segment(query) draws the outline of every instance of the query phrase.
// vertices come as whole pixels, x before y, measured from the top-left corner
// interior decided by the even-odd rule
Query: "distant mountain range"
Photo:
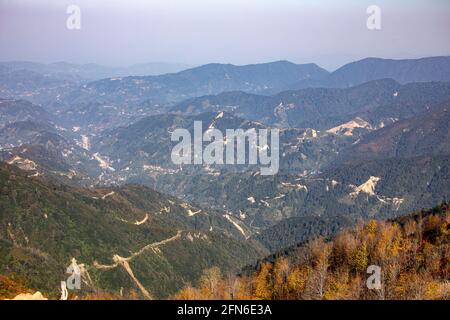
[[[52,105],[60,105],[65,108],[79,107],[91,104],[111,105],[117,107],[133,107],[140,106],[149,111],[160,110],[162,106],[170,105],[190,98],[207,95],[214,95],[229,91],[239,91],[267,95],[273,95],[283,91],[307,88],[346,88],[359,85],[369,81],[390,78],[402,84],[414,82],[450,81],[450,57],[434,57],[428,58],[405,60],[394,60],[370,58],[350,63],[331,73],[314,64],[296,64],[286,61],[241,66],[213,63],[181,71],[186,66],[171,66],[166,68],[157,64],[138,65],[117,70],[93,64],[79,65],[65,63],[41,64],[26,62],[13,62],[0,64],[0,98],[23,98],[39,104]],[[155,75],[157,69],[166,74]],[[89,79],[98,79],[105,77],[105,79],[89,82]]]
[[[217,94],[221,92],[238,90],[250,93],[274,93],[291,89],[297,89],[311,87],[349,87],[373,80],[390,78],[401,83],[440,81],[450,81],[450,57],[438,57],[410,60],[391,60],[370,58],[348,64],[332,73],[330,73],[314,64],[296,64],[284,61],[253,65],[238,66],[221,64],[210,64],[179,72],[175,74],[152,77],[131,77],[107,79],[92,83],[76,94],[88,95],[94,93],[101,95],[107,95],[106,101],[122,102],[126,101],[130,102],[134,99],[141,101],[149,100],[155,103],[164,103],[178,101],[199,95]]]
[[[97,97],[101,103],[125,104],[129,105],[138,104],[148,101],[153,105],[158,104],[165,104],[180,101],[192,97],[210,94],[216,94],[227,91],[239,90],[256,93],[260,93],[270,90],[281,90],[289,85],[305,79],[322,79],[329,73],[314,64],[298,65],[285,61],[252,65],[238,66],[227,64],[209,64],[175,73],[157,76],[137,77],[118,77],[101,80],[89,83],[79,90],[70,93],[64,98],[71,103],[83,103]]]
[[[73,257],[86,266],[83,280],[88,294],[98,290],[142,297],[165,297],[198,280],[203,270],[218,265],[224,273],[233,272],[263,256],[295,246],[319,235],[327,237],[367,219],[386,220],[450,199],[450,81],[449,56],[411,60],[366,59],[349,64],[331,73],[313,64],[298,65],[286,61],[242,66],[211,64],[163,75],[118,76],[92,81],[88,79],[109,70],[93,65],[13,63],[0,65],[0,200],[0,275],[16,273],[27,279],[26,287],[40,289],[52,297],[56,295],[65,268]],[[195,121],[203,121],[203,129],[280,129],[280,170],[276,176],[262,176],[256,165],[176,165],[170,160],[172,147],[171,134],[177,127],[192,131]]]
[[[47,105],[52,104],[57,104],[61,102],[61,97],[67,92],[75,90],[84,84],[88,82],[105,78],[135,75],[135,76],[154,75],[177,72],[188,68],[190,66],[179,64],[157,63],[151,63],[134,65],[127,67],[110,67],[94,64],[75,64],[62,62],[47,64],[38,63],[23,61],[16,61],[14,62],[0,62],[0,98],[23,98],[35,103]]]
[[[26,70],[49,76],[56,78],[71,78],[80,80],[91,81],[105,78],[121,76],[136,76],[157,75],[169,73],[175,73],[190,67],[187,65],[181,64],[159,63],[149,63],[137,64],[125,67],[110,67],[92,63],[86,64],[77,64],[64,62],[60,62],[47,64],[24,61],[13,61],[9,62],[0,62],[0,72],[3,74],[22,70]]]
[[[311,128],[323,130],[337,126],[358,117],[364,118],[372,127],[383,126],[393,121],[411,116],[427,109],[431,105],[444,101],[450,97],[450,82],[414,83],[402,85],[391,79],[373,81],[347,89],[325,88],[313,88],[294,91],[287,91],[271,96],[259,96],[242,92],[228,92],[213,96],[206,96],[185,101],[173,107],[170,111],[188,114],[193,114],[210,111],[218,111],[225,110],[231,112],[240,117],[284,128],[289,127]]]
[[[293,85],[290,89],[297,89],[311,87],[319,87],[342,88],[355,86],[367,82],[375,80],[389,78],[403,84],[415,82],[450,81],[450,56],[443,56],[441,57],[434,57],[415,59],[402,59],[398,60],[375,58],[367,58],[362,60],[349,63],[331,73],[323,81],[303,81]]]

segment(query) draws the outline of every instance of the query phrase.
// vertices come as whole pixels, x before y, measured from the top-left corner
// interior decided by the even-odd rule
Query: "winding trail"
[[[122,265],[127,272],[138,287],[146,298],[153,301],[153,297],[145,288],[139,281],[135,276],[127,260],[124,258],[117,255],[114,255],[113,260],[118,264]]]
[[[137,225],[141,225],[145,223],[149,218],[148,212],[141,221],[137,221],[133,224]]]
[[[155,249],[161,246],[181,238],[182,232],[181,230],[178,230],[176,235],[158,242],[151,243],[143,247],[138,251],[132,254],[128,257],[122,257],[116,254],[113,257],[114,264],[110,265],[104,265],[100,264],[96,261],[94,261],[93,266],[97,269],[104,270],[108,270],[113,269],[119,266],[119,265],[123,267],[128,274],[129,274],[131,278],[139,288],[143,294],[147,299],[153,299],[153,296],[145,288],[139,281],[134,274],[128,262],[140,255],[146,251],[150,249]]]
[[[109,197],[115,194],[114,190],[113,192],[112,190],[111,192],[102,196],[101,199],[104,200]]]

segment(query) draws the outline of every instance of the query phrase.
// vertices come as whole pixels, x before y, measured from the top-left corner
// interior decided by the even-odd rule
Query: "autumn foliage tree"
[[[331,240],[316,238],[286,255],[282,255],[273,262],[266,261],[261,263],[252,275],[220,277],[220,271],[216,268],[206,270],[201,278],[198,289],[188,286],[179,292],[174,298],[188,299],[333,299],[450,299],[450,204],[445,203],[435,208],[391,221],[379,221],[373,220],[340,233]],[[371,289],[365,284],[368,277],[367,269],[371,264],[381,268],[381,288]]]

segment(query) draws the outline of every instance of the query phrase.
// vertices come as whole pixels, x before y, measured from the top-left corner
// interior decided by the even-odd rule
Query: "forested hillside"
[[[445,203],[431,210],[422,211],[390,221],[370,221],[365,224],[343,231],[331,239],[317,238],[305,243],[297,248],[281,252],[259,263],[254,271],[237,276],[227,275],[223,276],[218,268],[207,269],[196,287],[188,286],[173,297],[179,299],[325,299],[329,300],[342,299],[450,299],[450,204]],[[369,276],[366,269],[372,265],[381,267],[381,286],[377,289],[368,289],[366,282]]]
[[[236,270],[263,255],[266,251],[253,240],[246,240],[236,227],[219,212],[195,207],[172,197],[166,196],[143,186],[127,185],[120,188],[73,188],[45,178],[28,177],[27,173],[12,166],[0,163],[0,275],[24,280],[23,286],[40,291],[52,298],[58,297],[61,280],[67,279],[66,270],[74,257],[82,266],[82,292],[71,292],[75,295],[83,295],[101,292],[120,293],[137,292],[139,297],[148,298],[165,297],[198,278],[202,270],[209,266],[220,265],[229,270]]]

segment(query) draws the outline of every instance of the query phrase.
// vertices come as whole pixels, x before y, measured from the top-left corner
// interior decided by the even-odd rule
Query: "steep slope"
[[[31,70],[21,69],[11,69],[7,67],[0,71],[0,98],[17,99],[25,99],[35,103],[46,105],[53,102],[58,101],[62,94],[77,89],[81,83],[77,76],[72,74],[62,77],[39,73]]]
[[[147,117],[129,126],[104,131],[99,135],[93,138],[93,150],[109,157],[111,161],[118,169],[131,166],[131,168],[141,162],[148,162],[142,164],[148,164],[170,168],[180,168],[172,163],[171,158],[171,151],[177,142],[171,142],[171,132],[178,128],[183,128],[189,130],[193,135],[194,121],[201,121],[203,132],[212,126],[224,132],[226,128],[240,128],[246,130],[250,128],[262,128],[263,126],[234,116],[228,113],[216,113],[211,112],[193,116],[185,116],[170,114],[159,115]]]
[[[430,206],[449,197],[448,188],[443,187],[449,180],[448,158],[437,152],[431,158],[424,154],[408,154],[408,159],[390,157],[382,155],[374,161],[366,158],[359,159],[352,148],[358,146],[358,136],[337,132],[320,132],[310,129],[283,129],[280,134],[280,170],[277,176],[263,177],[258,175],[259,168],[254,166],[241,168],[234,166],[178,166],[171,163],[170,156],[171,148],[175,143],[170,141],[170,132],[177,127],[192,130],[193,120],[203,120],[205,131],[212,122],[216,128],[266,128],[263,124],[243,120],[227,112],[216,112],[192,116],[176,115],[152,116],[131,126],[109,131],[93,141],[97,152],[108,158],[115,170],[102,177],[106,183],[122,183],[126,181],[145,184],[163,192],[172,194],[205,206],[223,209],[255,232],[270,227],[286,218],[299,217],[321,217],[327,215],[326,219],[337,221],[346,215],[351,220],[370,217],[378,212],[386,218],[417,209],[424,205]],[[444,133],[448,120],[438,115],[432,122],[439,128],[442,123]],[[300,237],[304,232],[298,228]],[[430,130],[426,137],[433,136]],[[330,230],[335,227],[330,222]],[[394,104],[400,108],[402,103]],[[442,139],[443,145],[448,140]],[[411,108],[404,107],[412,112]]]
[[[24,100],[16,100],[0,99],[0,128],[6,125],[14,122],[27,121],[32,121],[39,122],[48,123],[52,121],[52,116],[41,107]]]
[[[19,165],[24,169],[28,170],[30,175],[39,175],[45,173],[50,174],[69,183],[92,183],[91,178],[96,177],[102,173],[101,163],[87,150],[82,145],[76,138],[75,134],[51,123],[28,121],[21,121],[11,123],[0,129],[0,161],[5,161],[9,163]],[[33,166],[21,166],[21,163],[33,163]],[[40,121],[38,117],[35,121]]]
[[[40,118],[36,118],[37,122],[29,120],[27,121],[19,121],[8,124],[1,128],[0,129],[0,146],[4,148],[7,147],[12,147],[19,146],[22,144],[43,144],[48,143],[59,144],[65,139],[59,133],[55,126],[49,123],[45,123],[39,122]]]
[[[25,173],[13,167],[1,164],[0,172],[0,274],[15,274],[26,279],[26,285],[54,297],[58,296],[60,281],[66,279],[65,270],[73,257],[84,266],[82,274],[84,291],[72,293],[77,295],[91,292],[95,289],[118,293],[122,287],[126,292],[137,291],[141,296],[146,297],[145,291],[153,297],[163,297],[188,282],[195,281],[204,268],[217,265],[226,270],[233,270],[254,259],[264,252],[255,241],[245,239],[239,230],[219,213],[202,209],[163,195],[144,187],[132,185],[113,189],[83,189],[73,188],[39,178],[28,178]],[[132,257],[125,263],[117,257]]]
[[[407,157],[425,155],[437,155],[450,153],[450,100],[438,105],[430,107],[427,111],[421,113],[411,118],[399,121],[391,125],[371,133],[363,137],[360,142],[353,146],[347,155],[351,154],[351,158],[372,158],[395,157]]]
[[[190,174],[166,175],[156,180],[155,188],[176,194],[201,204],[221,208],[231,213],[257,233],[280,222],[285,219],[295,217],[321,217],[334,221],[327,223],[330,229],[335,228],[333,224],[341,221],[343,216],[350,220],[365,219],[373,217],[388,218],[419,209],[424,206],[431,206],[450,197],[448,186],[450,182],[450,169],[448,157],[423,157],[407,159],[385,159],[374,161],[363,161],[331,169],[322,173],[309,175],[280,173],[274,176],[260,176],[251,171],[242,173],[224,173],[216,177],[206,174]],[[288,232],[282,234],[286,241],[290,241]],[[299,228],[300,232],[305,232]]]
[[[153,106],[155,107],[148,108],[144,105],[135,106],[98,103],[94,97],[93,101],[73,106],[71,105],[53,105],[46,108],[52,109],[58,122],[65,127],[70,128],[79,128],[81,132],[93,134],[97,134],[103,130],[129,125],[147,116],[161,113],[162,107]]]
[[[301,182],[308,190],[303,201],[286,202],[285,206],[294,206],[297,214],[270,227],[253,236],[273,252],[303,242],[316,235],[329,236],[344,228],[368,219],[390,219],[426,207],[430,207],[450,198],[450,162],[447,156],[435,157],[425,157],[398,159],[367,160],[339,166],[324,172],[318,177],[316,181],[305,179]]]
[[[329,237],[335,235],[340,231],[356,224],[356,223],[362,219],[349,215],[344,214],[340,215],[335,215],[295,217],[286,219],[262,231],[254,237],[272,253],[276,253],[291,247],[301,244],[318,237]]]
[[[84,134],[80,127],[73,126],[69,129],[62,126],[56,117],[49,113],[39,106],[23,100],[0,100],[0,161],[4,161],[18,165],[30,171],[30,175],[38,175],[44,173],[50,174],[71,184],[77,183],[92,184],[91,178],[97,178],[105,169],[105,161],[89,151],[90,144],[88,135]],[[29,166],[30,162],[34,165]]]
[[[102,177],[103,181],[118,183],[129,180],[152,186],[164,186],[161,179],[172,176],[184,176],[189,174],[202,173],[208,179],[220,180],[222,175],[228,172],[239,172],[250,170],[253,174],[261,168],[256,165],[185,165],[181,166],[173,163],[171,159],[171,152],[177,141],[171,141],[171,133],[176,129],[186,128],[193,136],[194,121],[202,121],[203,133],[213,127],[220,130],[226,139],[226,129],[258,130],[272,128],[261,123],[245,120],[227,112],[208,112],[197,115],[164,114],[147,117],[129,126],[105,131],[92,138],[92,146],[91,150],[109,161],[110,166],[115,169],[107,171]],[[279,162],[281,171],[309,174],[318,171],[336,158],[339,153],[356,140],[355,137],[331,134],[310,129],[301,129],[293,128],[280,130],[280,141]],[[224,155],[232,144],[227,144],[225,150]],[[208,143],[202,144],[205,148]]]
[[[319,238],[282,251],[263,260],[256,266],[247,268],[241,275],[233,278],[229,276],[221,278],[218,273],[211,270],[205,271],[205,278],[215,275],[214,280],[217,286],[209,289],[205,280],[196,287],[187,287],[174,296],[177,299],[221,299],[316,300],[449,300],[450,290],[448,280],[448,262],[450,258],[448,247],[450,243],[450,204],[444,203],[439,206],[391,221],[372,221],[346,230],[331,238]]]
[[[445,101],[450,97],[450,83],[415,83],[403,85],[389,79],[383,79],[369,82],[352,88],[344,89],[331,89],[321,88],[282,92],[273,96],[260,96],[239,92],[226,93],[215,96],[209,96],[192,99],[181,103],[173,107],[172,111],[190,114],[208,111],[229,111],[242,118],[282,127],[290,127],[311,128],[323,130],[335,127],[359,117],[368,122],[374,127],[383,126],[395,121],[409,117],[426,110],[429,106]]]

